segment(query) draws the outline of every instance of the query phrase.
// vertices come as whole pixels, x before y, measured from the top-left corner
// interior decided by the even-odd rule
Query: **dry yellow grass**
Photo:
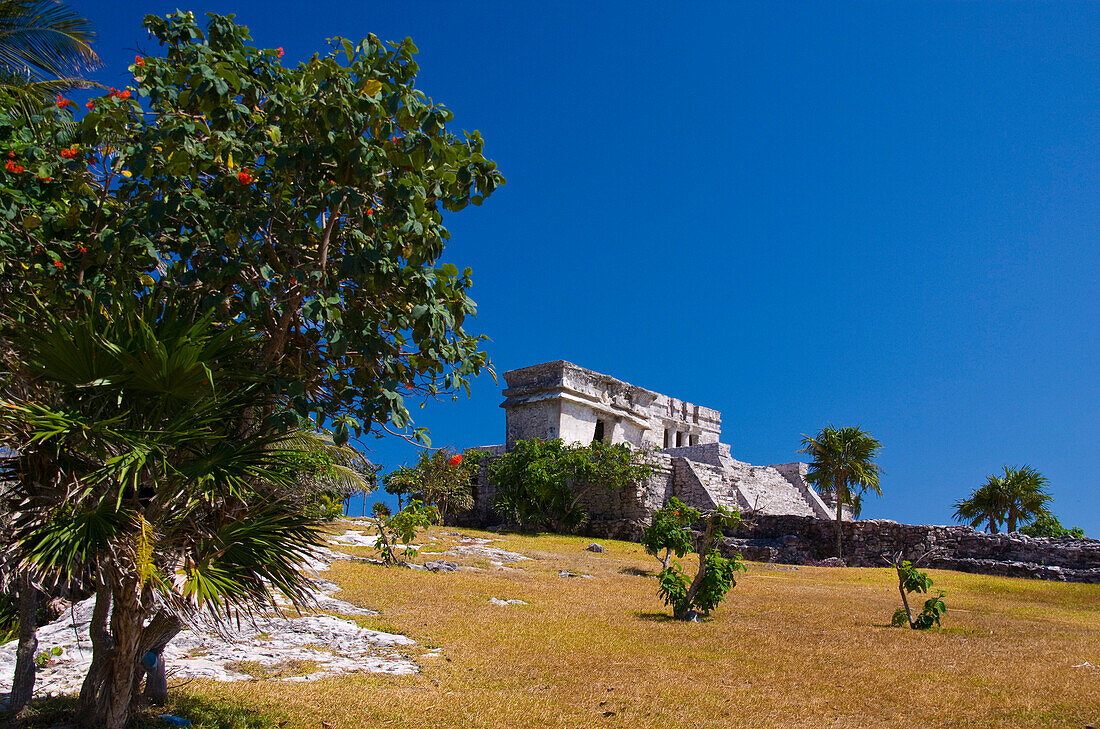
[[[306,684],[264,681],[233,684],[191,683],[183,691],[272,713],[288,727],[320,727],[322,721],[341,729],[378,726],[489,727],[630,727],[666,729],[712,727],[1081,727],[1100,720],[1100,670],[1079,664],[1100,665],[1100,585],[1062,584],[932,571],[937,586],[948,591],[944,629],[923,632],[887,627],[898,600],[893,573],[885,569],[788,568],[751,563],[727,601],[703,624],[674,623],[657,597],[655,579],[637,574],[658,564],[636,544],[602,540],[604,555],[582,551],[589,538],[505,536],[462,530],[537,559],[504,569],[438,574],[338,561],[326,576],[343,586],[340,598],[382,611],[379,618],[359,619],[367,627],[401,632],[419,641],[418,649],[443,648],[439,657],[420,656],[421,674],[410,677],[349,675]],[[450,528],[432,531],[439,552],[457,540]],[[490,597],[525,600],[527,605],[494,606]],[[592,579],[558,577],[562,569],[593,575]]]

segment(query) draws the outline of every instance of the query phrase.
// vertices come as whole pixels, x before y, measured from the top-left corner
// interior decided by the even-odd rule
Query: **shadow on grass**
[[[648,577],[653,577],[657,574],[649,570],[642,569],[635,567],[625,567],[619,570],[620,575],[621,574],[633,576]]]
[[[663,612],[643,612],[639,611],[634,614],[636,618],[651,622],[664,623],[681,622],[675,620],[671,614]]]
[[[256,707],[240,702],[201,698],[193,696],[178,695],[172,696],[167,706],[150,708],[134,714],[127,725],[127,729],[165,729],[168,725],[159,715],[168,714],[189,720],[193,729],[278,729],[286,723],[273,714],[260,712]],[[77,701],[75,697],[43,697],[33,701],[29,710],[16,719],[0,712],[0,729],[82,729],[76,719]]]

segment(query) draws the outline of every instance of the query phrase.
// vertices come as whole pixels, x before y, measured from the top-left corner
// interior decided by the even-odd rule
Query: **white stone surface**
[[[170,681],[192,678],[207,678],[222,681],[250,680],[254,677],[233,668],[247,662],[274,670],[295,663],[317,666],[315,672],[281,678],[288,681],[314,680],[324,676],[352,672],[407,674],[418,672],[418,665],[403,650],[416,642],[404,636],[360,628],[356,623],[327,613],[293,616],[271,613],[215,629],[211,626],[194,626],[180,633],[164,651]],[[92,658],[89,631],[94,597],[74,605],[69,614],[37,631],[40,653],[59,646],[63,652],[38,672],[35,690],[36,696],[77,692]],[[376,612],[333,597],[340,588],[335,583],[319,580],[313,594],[318,611],[346,615],[375,616]],[[0,646],[0,695],[10,692],[14,671],[17,640]],[[343,555],[321,547],[303,567],[318,573]],[[349,531],[343,544],[353,544],[363,533]],[[276,604],[289,609],[289,602],[279,597]]]

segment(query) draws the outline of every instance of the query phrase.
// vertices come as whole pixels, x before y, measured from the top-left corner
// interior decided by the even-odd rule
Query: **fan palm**
[[[1046,490],[1049,480],[1032,467],[1025,465],[1018,468],[1005,467],[1003,481],[1010,497],[1007,515],[1007,531],[1015,532],[1019,522],[1028,522],[1047,511],[1046,507],[1052,498]]]
[[[257,340],[239,325],[218,326],[208,317],[194,323],[171,303],[141,304],[129,300],[109,317],[101,313],[50,322],[49,329],[19,339],[20,352],[33,378],[52,387],[52,397],[1,403],[0,426],[8,440],[20,443],[18,454],[4,459],[8,480],[15,483],[15,552],[33,573],[79,580],[97,595],[91,628],[93,660],[81,692],[81,717],[88,723],[119,729],[125,725],[142,671],[140,659],[147,651],[159,652],[190,616],[202,610],[219,617],[272,604],[274,588],[299,605],[309,599],[309,582],[297,567],[320,540],[317,518],[308,514],[295,496],[295,469],[301,455],[281,432],[251,416],[266,391],[250,366],[257,354]]]
[[[956,520],[967,522],[973,527],[978,527],[981,523],[986,523],[990,533],[998,533],[999,525],[1005,521],[1008,510],[1009,496],[1002,478],[992,474],[983,485],[974,491],[970,498],[958,501],[954,504]]]
[[[69,89],[94,85],[79,77],[81,73],[97,68],[101,62],[91,47],[94,35],[90,22],[60,0],[0,0],[0,90],[8,92],[24,107],[32,106]]]
[[[882,444],[858,426],[835,427],[830,424],[825,427],[815,436],[803,435],[801,452],[810,455],[813,459],[807,474],[807,480],[815,485],[822,493],[835,499],[836,505],[836,556],[842,558],[842,509],[844,505],[852,506],[857,517],[863,494],[869,490],[881,496],[879,481],[880,467],[873,462]]]
[[[972,527],[987,522],[990,533],[997,533],[999,524],[1005,522],[1007,532],[1016,532],[1019,523],[1027,522],[1046,513],[1051,497],[1045,490],[1049,480],[1029,465],[1018,467],[1003,466],[1003,476],[993,475],[967,499],[956,502],[955,518],[970,523]]]

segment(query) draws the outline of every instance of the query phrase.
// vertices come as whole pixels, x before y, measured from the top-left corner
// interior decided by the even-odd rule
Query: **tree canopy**
[[[1047,507],[1052,498],[1046,490],[1049,480],[1032,467],[1026,465],[1021,467],[1004,466],[1002,475],[990,475],[986,483],[974,491],[972,495],[955,503],[955,518],[969,523],[975,527],[984,522],[992,533],[997,533],[1000,524],[1005,523],[1008,532],[1015,532],[1019,524],[1026,523],[1049,514]]]
[[[479,336],[466,332],[466,321],[477,309],[469,294],[471,272],[440,261],[448,234],[442,215],[481,202],[504,182],[475,131],[458,137],[446,129],[453,113],[414,88],[416,47],[411,40],[387,44],[371,36],[359,43],[335,38],[332,51],[287,69],[280,63],[281,50],[252,47],[247,29],[226,16],[210,15],[204,32],[189,12],[164,17],[147,16],[144,24],[164,49],[163,56],[137,56],[131,68],[135,85],[89,102],[89,111],[72,126],[70,109],[59,106],[44,111],[45,132],[11,116],[0,121],[0,144],[11,164],[3,175],[0,211],[0,275],[5,305],[36,298],[94,300],[106,290],[143,283],[153,295],[185,290],[198,316],[211,308],[225,321],[247,320],[264,338],[256,368],[276,374],[275,385],[301,415],[335,420],[337,439],[388,422],[401,429],[410,423],[406,398],[458,392],[488,364]]]

